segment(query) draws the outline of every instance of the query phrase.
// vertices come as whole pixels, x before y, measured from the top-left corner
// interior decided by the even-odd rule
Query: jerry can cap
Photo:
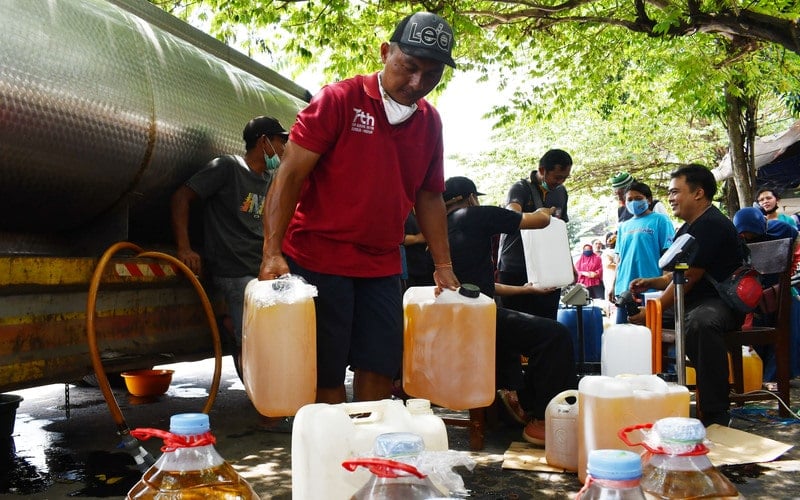
[[[459,294],[466,297],[471,298],[478,298],[480,295],[480,288],[476,285],[468,283],[463,283],[459,289]]]

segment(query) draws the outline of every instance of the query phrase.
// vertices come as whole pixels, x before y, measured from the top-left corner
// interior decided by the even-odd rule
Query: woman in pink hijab
[[[583,250],[581,255],[576,264],[576,268],[578,276],[578,282],[587,288],[591,298],[604,299],[604,288],[602,278],[602,261],[600,256],[594,253],[592,245],[587,243],[583,245]]]

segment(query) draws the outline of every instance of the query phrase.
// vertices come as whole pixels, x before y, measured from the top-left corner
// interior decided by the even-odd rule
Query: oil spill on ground
[[[118,497],[125,496],[130,489],[136,484],[141,477],[142,473],[137,467],[133,458],[129,453],[119,452],[93,451],[86,457],[85,474],[85,487],[71,493],[69,497]]]

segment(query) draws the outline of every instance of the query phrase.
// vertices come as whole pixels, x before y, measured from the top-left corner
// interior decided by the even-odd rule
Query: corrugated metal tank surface
[[[304,101],[109,2],[100,0],[0,0],[0,253],[36,253],[51,254],[96,252],[116,240],[134,238],[143,241],[169,241],[168,199],[174,189],[213,156],[223,153],[244,153],[241,129],[250,118],[263,114],[275,116],[288,129]],[[84,238],[84,244],[69,244]]]

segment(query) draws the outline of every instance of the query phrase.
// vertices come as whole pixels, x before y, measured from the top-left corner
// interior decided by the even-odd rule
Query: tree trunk
[[[755,192],[755,178],[754,147],[756,128],[755,118],[757,98],[749,97],[741,98],[734,95],[727,87],[725,93],[726,104],[726,126],[728,134],[733,178],[737,193],[739,207],[747,207],[752,205]]]

